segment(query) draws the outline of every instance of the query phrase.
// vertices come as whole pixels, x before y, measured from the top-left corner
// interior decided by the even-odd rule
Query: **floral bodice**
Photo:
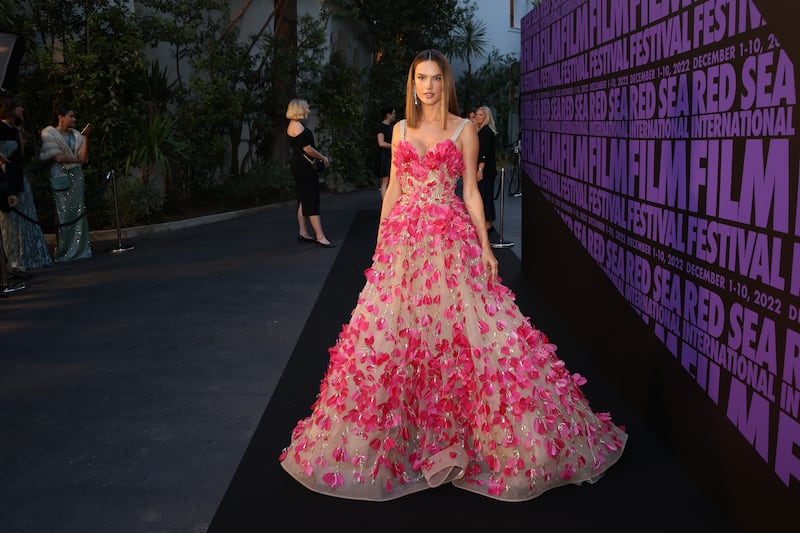
[[[464,164],[461,153],[456,146],[455,141],[463,128],[465,123],[459,126],[452,138],[442,140],[431,148],[421,157],[413,145],[405,139],[405,121],[400,125],[401,131],[401,139],[398,144],[393,160],[397,171],[396,176],[400,183],[403,194],[407,200],[440,201],[444,200],[455,199],[455,191],[457,182],[464,170]]]

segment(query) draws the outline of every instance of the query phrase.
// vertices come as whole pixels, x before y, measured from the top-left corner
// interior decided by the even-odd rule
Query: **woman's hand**
[[[486,272],[488,273],[490,282],[493,283],[496,281],[498,274],[499,263],[494,254],[490,246],[484,246],[482,250],[481,259]]]

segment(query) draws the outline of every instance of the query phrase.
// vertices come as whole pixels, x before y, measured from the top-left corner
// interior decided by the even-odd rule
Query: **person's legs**
[[[313,227],[317,242],[325,245],[330,244],[330,242],[325,235],[321,225],[321,219],[320,215],[312,215],[308,217],[312,227]]]
[[[297,216],[299,232],[298,231],[299,236],[310,239],[314,239],[314,237],[309,234],[306,222],[306,218],[303,214],[302,209],[302,204],[298,204]]]

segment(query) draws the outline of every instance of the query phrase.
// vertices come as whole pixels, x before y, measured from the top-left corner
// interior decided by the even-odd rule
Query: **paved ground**
[[[259,210],[161,226],[123,230],[121,242],[134,250],[114,253],[120,243],[115,231],[94,234],[92,259],[32,271],[27,288],[0,299],[0,530],[6,533],[117,532],[205,532],[273,391],[338,251],[297,243],[294,205],[281,205]],[[335,243],[344,237],[356,211],[379,208],[379,192],[371,190],[323,197],[323,221],[327,234]],[[503,238],[520,255],[520,197],[504,197]]]

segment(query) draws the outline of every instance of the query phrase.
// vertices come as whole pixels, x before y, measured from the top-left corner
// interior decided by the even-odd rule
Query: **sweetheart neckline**
[[[416,148],[411,142],[406,139],[400,140],[400,143],[406,143],[410,148],[417,156],[418,161],[422,161],[427,156],[438,148],[438,146],[449,141],[451,144],[456,145],[451,138],[447,138],[438,142],[433,145],[427,150],[423,156],[420,155]]]

